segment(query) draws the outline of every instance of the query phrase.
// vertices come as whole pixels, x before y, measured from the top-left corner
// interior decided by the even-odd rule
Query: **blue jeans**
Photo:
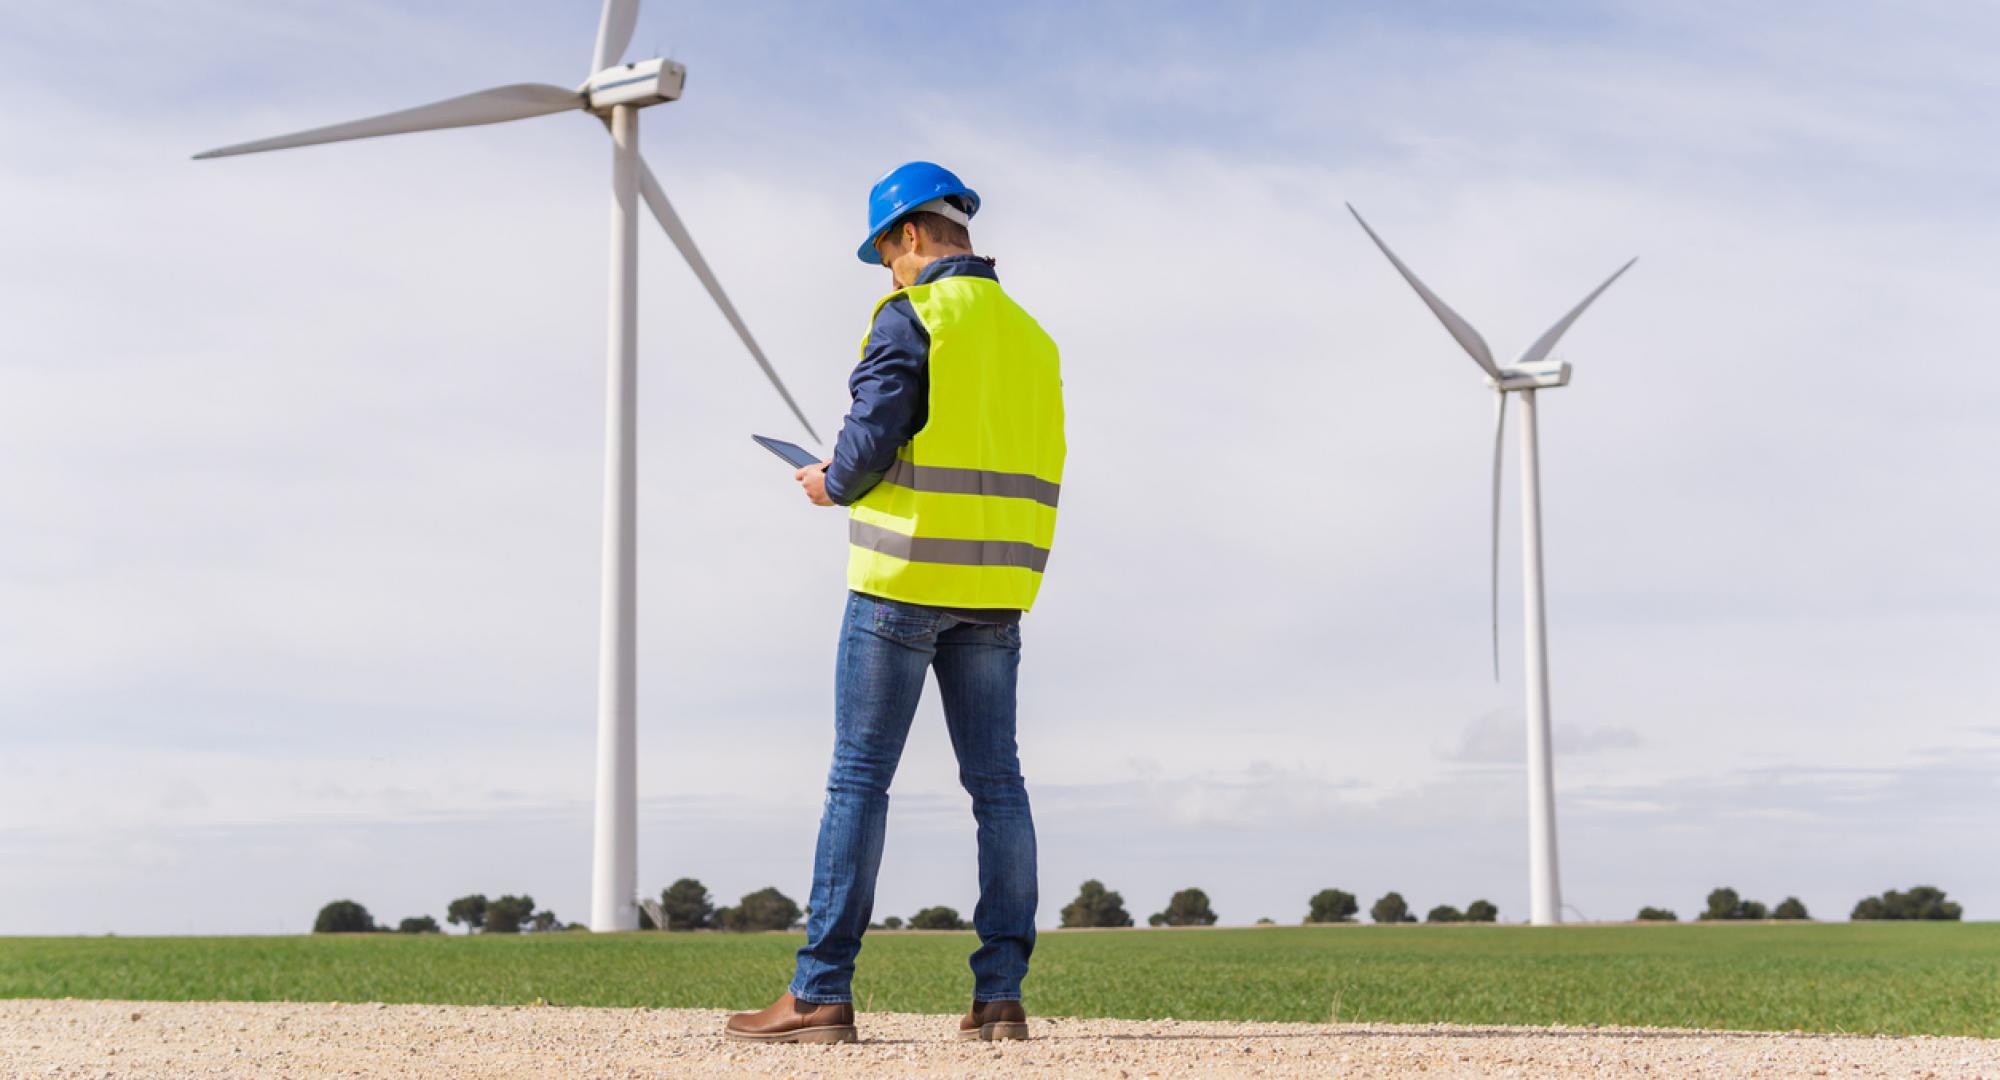
[[[873,912],[875,884],[883,852],[889,790],[929,669],[935,670],[961,782],[970,795],[977,828],[979,899],[972,918],[981,945],[971,955],[975,1001],[1019,1000],[1035,938],[1034,918],[1038,902],[1035,834],[1016,749],[1016,690],[1020,648],[1019,626],[971,623],[939,610],[849,593],[838,654],[834,754],[817,844],[806,944],[799,950],[791,994],[812,1003],[850,1002],[854,963]]]

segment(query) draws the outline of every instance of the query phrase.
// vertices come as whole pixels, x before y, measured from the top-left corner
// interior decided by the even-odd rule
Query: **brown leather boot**
[[[1020,1001],[975,1002],[969,1013],[961,1019],[957,1035],[960,1040],[996,1041],[1029,1038],[1026,1011]]]
[[[841,1043],[857,1041],[852,1003],[817,1004],[798,1000],[788,990],[776,1002],[762,1010],[733,1014],[726,1023],[725,1034],[728,1038],[749,1041],[796,1043]]]

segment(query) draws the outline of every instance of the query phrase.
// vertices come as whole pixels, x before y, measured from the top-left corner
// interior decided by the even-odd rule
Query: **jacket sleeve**
[[[826,494],[836,503],[847,506],[871,489],[894,462],[897,450],[921,429],[926,418],[929,336],[906,297],[899,296],[880,307],[849,383],[853,404],[840,430],[826,477]]]

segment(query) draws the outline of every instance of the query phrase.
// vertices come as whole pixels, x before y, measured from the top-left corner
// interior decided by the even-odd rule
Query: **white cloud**
[[[1442,760],[1473,764],[1501,764],[1523,768],[1527,751],[1525,717],[1520,709],[1495,709],[1472,719],[1452,742],[1438,745],[1433,752]],[[1636,730],[1628,727],[1579,728],[1559,725],[1552,731],[1551,743],[1557,755],[1579,755],[1637,748],[1645,741]]]

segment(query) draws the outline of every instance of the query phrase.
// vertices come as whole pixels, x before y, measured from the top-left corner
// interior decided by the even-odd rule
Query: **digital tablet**
[[[764,436],[752,434],[753,441],[767,449],[797,469],[819,464],[822,459],[817,455],[793,443]]]

